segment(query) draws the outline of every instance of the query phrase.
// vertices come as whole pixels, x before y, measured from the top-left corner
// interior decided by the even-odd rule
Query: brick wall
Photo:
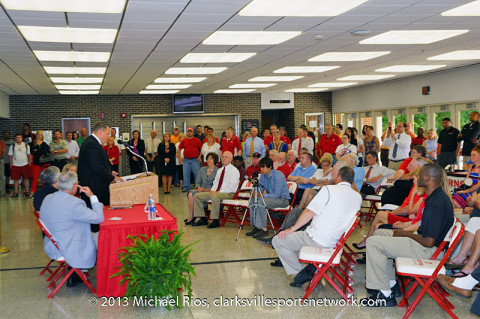
[[[305,124],[305,113],[324,113],[325,119],[325,124],[329,124],[332,123],[332,94],[329,92],[321,92],[317,93],[295,93],[294,107],[294,122],[295,128],[298,128],[301,124]]]

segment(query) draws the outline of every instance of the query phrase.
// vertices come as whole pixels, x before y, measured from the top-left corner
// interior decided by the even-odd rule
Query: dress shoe
[[[83,282],[81,278],[78,276],[76,272],[75,272],[68,278],[67,283],[67,287],[74,287]]]
[[[218,219],[214,219],[207,227],[207,228],[212,229],[212,228],[216,228],[220,227],[220,224]]]
[[[262,230],[258,231],[255,235],[254,233],[253,238],[257,239],[260,238],[266,237],[268,234],[268,230]]]
[[[455,278],[440,274],[437,277],[437,281],[446,289],[455,293],[461,297],[466,298],[471,298],[472,294],[472,290],[465,289],[456,287],[453,284],[455,280]]]
[[[259,232],[261,230],[255,227],[252,229],[252,231],[246,233],[246,236],[252,236]]]
[[[358,243],[353,243],[352,245],[355,249],[359,250],[363,250],[366,249],[366,246],[360,247],[359,248]]]
[[[397,302],[393,294],[393,293],[388,297],[387,297],[380,291],[377,292],[377,293],[370,296],[371,297],[360,299],[360,303],[368,307],[395,307],[397,306]]]
[[[295,277],[293,282],[289,284],[291,285],[289,286],[296,287],[300,287],[305,283],[310,281],[313,277],[317,269],[316,268],[313,264],[309,264],[301,270]]]
[[[397,281],[396,284],[391,288],[392,292],[392,295],[395,297],[401,297],[402,295],[401,288],[400,290],[400,285]],[[372,295],[376,294],[380,291],[378,290],[366,288],[367,294]]]
[[[264,237],[256,239],[258,240],[269,246],[272,246],[272,241],[274,236],[270,237]]]
[[[184,219],[185,226],[186,225],[190,225],[194,223],[195,223],[196,218],[195,217],[191,219],[193,220],[188,221],[188,219]]]
[[[281,259],[277,259],[270,263],[272,265],[270,266],[278,267],[282,267],[283,265],[281,261],[279,260]]]
[[[359,264],[366,264],[366,256],[365,254],[362,258],[356,259],[356,262]]]
[[[201,226],[208,225],[207,219],[205,217],[201,217],[199,220],[193,223],[192,222],[192,226]]]

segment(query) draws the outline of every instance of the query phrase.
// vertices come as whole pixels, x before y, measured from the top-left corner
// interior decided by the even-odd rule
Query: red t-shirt
[[[189,159],[197,158],[199,156],[202,146],[202,144],[198,138],[193,137],[191,138],[186,138],[182,140],[179,145],[179,150],[184,149],[184,158]]]
[[[320,138],[320,141],[317,146],[317,150],[320,152],[321,150],[321,154],[329,153],[333,155],[336,151],[337,146],[342,144],[342,141],[338,135],[334,134],[333,134],[329,137],[328,138],[326,134],[322,134]]]
[[[421,138],[417,136],[418,137],[413,138],[411,144],[412,148],[415,145],[423,145],[423,143],[427,138],[428,137],[423,137]]]
[[[276,169],[281,172],[285,175],[285,177],[287,180],[287,177],[291,174],[292,170],[292,169],[288,163],[285,163],[285,164],[278,168]]]
[[[255,172],[261,173],[260,172],[260,167],[257,165],[253,165],[253,164],[249,166],[246,171],[248,177],[250,178],[252,177],[252,173]]]
[[[405,175],[407,173],[409,173],[408,166],[412,160],[412,158],[408,157],[410,158],[405,159],[399,167],[399,171],[401,169],[405,171]]]
[[[220,149],[222,153],[226,151],[232,152],[233,156],[236,156],[238,151],[242,149],[240,140],[239,140],[237,136],[233,135],[233,137],[229,140],[228,141],[226,137],[222,139]]]
[[[109,160],[112,158],[114,158],[114,159],[112,163],[113,165],[117,165],[119,164],[119,160],[120,152],[118,146],[114,145],[110,149],[108,145],[104,145],[103,148],[106,153]]]

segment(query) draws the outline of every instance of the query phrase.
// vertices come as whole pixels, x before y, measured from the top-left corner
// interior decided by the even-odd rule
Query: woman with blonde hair
[[[438,145],[437,140],[438,142],[438,137],[436,131],[433,129],[429,129],[427,139],[423,142],[423,146],[425,146],[427,151],[427,153],[426,157],[432,161],[436,161],[437,157],[437,153]]]
[[[204,166],[207,166],[206,158],[209,153],[213,153],[217,154],[219,158],[221,157],[220,144],[216,142],[216,138],[214,134],[208,134],[206,137],[206,141],[202,146],[201,152],[203,161],[204,161]]]
[[[45,168],[49,166],[50,163],[48,162],[50,151],[49,145],[44,141],[43,131],[37,130],[36,137],[32,144],[31,153],[33,157],[32,174],[33,178],[32,181],[31,193],[27,195],[30,198],[32,198],[37,189],[38,181],[40,174]]]
[[[75,173],[77,172],[77,168],[76,164],[72,163],[69,163],[65,165],[62,170],[62,173],[67,172],[75,172]]]
[[[116,172],[118,172],[119,165],[120,151],[118,146],[116,145],[113,137],[109,137],[107,141],[107,144],[103,146],[103,148],[107,155],[108,159],[110,162],[112,166],[112,170]]]
[[[318,168],[312,177],[307,182],[315,186],[312,188],[306,188],[302,196],[302,198],[299,204],[299,208],[306,208],[313,198],[317,195],[320,188],[324,186],[329,184],[332,178],[332,174],[333,166],[332,168],[333,158],[330,153],[325,153],[320,159]]]

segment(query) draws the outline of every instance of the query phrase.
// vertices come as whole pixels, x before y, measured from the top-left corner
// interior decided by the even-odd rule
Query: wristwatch
[[[293,226],[292,225],[291,229],[294,233],[295,231],[295,230]]]

